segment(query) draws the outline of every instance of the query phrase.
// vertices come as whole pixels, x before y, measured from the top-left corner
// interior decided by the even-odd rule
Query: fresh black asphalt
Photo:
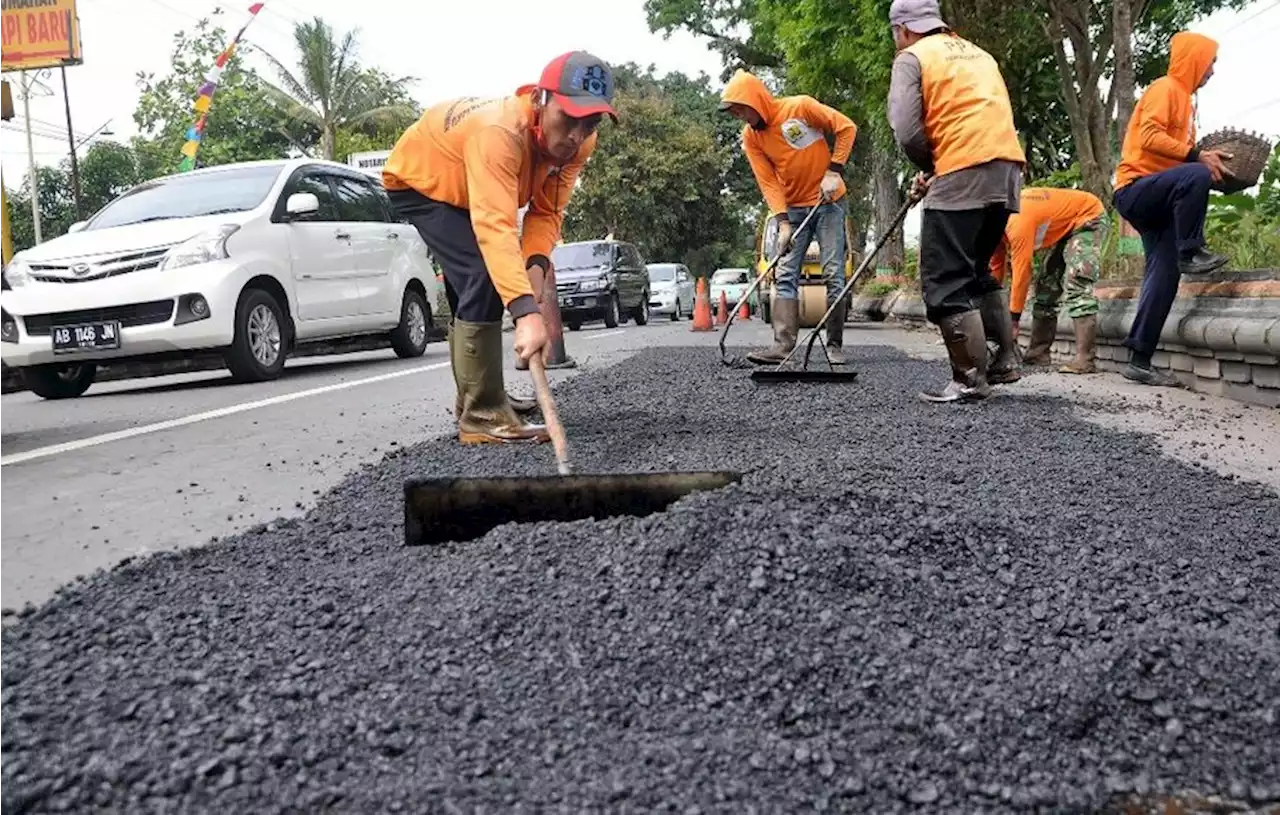
[[[411,475],[554,475],[551,448],[463,448],[446,438],[402,450],[353,474],[301,520],[281,521],[201,548],[147,557],[78,582],[3,630],[3,802],[4,812],[674,812],[1099,812],[1123,793],[1198,790],[1261,804],[1280,799],[1280,505],[1275,493],[1163,457],[1147,438],[1102,429],[1073,417],[1070,403],[1003,387],[984,405],[942,406],[917,402],[913,393],[945,376],[944,363],[912,361],[888,347],[853,348],[858,383],[760,386],[719,364],[712,349],[656,348],[556,388],[578,472],[739,469],[743,483],[686,498],[657,516],[501,527],[478,540],[426,549],[402,546],[402,482]]]

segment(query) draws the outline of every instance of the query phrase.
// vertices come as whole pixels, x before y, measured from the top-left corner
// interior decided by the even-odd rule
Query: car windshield
[[[556,269],[590,268],[608,264],[611,258],[611,244],[605,243],[586,243],[584,244],[568,244],[555,247],[552,253],[552,261]]]
[[[675,279],[676,267],[674,264],[654,264],[647,267],[651,281],[658,282],[668,282]]]
[[[741,269],[719,269],[712,275],[712,283],[731,284],[744,283],[748,282],[748,274],[747,270]]]
[[[251,210],[263,202],[283,168],[278,166],[252,166],[222,169],[215,172],[195,174],[182,174],[151,180],[130,190],[111,202],[90,221],[85,230],[102,229],[149,221],[177,219]]]

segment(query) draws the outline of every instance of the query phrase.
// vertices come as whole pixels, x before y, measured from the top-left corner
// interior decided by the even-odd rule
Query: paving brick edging
[[[1280,270],[1238,271],[1183,278],[1152,364],[1174,374],[1189,389],[1268,407],[1280,407]],[[1124,280],[1101,283],[1097,290],[1100,305],[1096,354],[1099,370],[1119,372],[1127,362],[1130,351],[1121,345],[1133,321],[1137,303],[1138,281]],[[852,313],[873,321],[891,321],[927,327],[924,305],[917,291],[898,290],[880,297],[855,297]],[[1074,335],[1071,319],[1062,312],[1053,349],[1054,361],[1065,361],[1074,355]],[[1024,347],[1029,343],[1030,318],[1024,319],[1019,340]]]

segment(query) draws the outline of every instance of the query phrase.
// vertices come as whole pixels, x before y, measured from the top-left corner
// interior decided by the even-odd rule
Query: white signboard
[[[381,151],[373,151],[353,153],[348,155],[348,165],[356,169],[377,177],[381,177],[381,169],[391,154],[391,150],[383,150]]]

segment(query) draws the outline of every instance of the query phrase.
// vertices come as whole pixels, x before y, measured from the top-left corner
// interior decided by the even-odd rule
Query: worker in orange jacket
[[[1177,378],[1151,368],[1151,360],[1176,295],[1181,274],[1205,273],[1223,266],[1227,257],[1206,250],[1203,229],[1212,182],[1220,180],[1226,171],[1223,161],[1231,156],[1210,150],[1197,151],[1192,95],[1211,78],[1219,44],[1206,36],[1184,31],[1173,35],[1167,74],[1151,83],[1139,100],[1127,126],[1112,199],[1118,212],[1141,234],[1146,260],[1136,316],[1124,344],[1132,352],[1123,376],[1134,381],[1155,386],[1180,386]]]
[[[1099,305],[1094,289],[1100,271],[1101,249],[1106,240],[1107,224],[1103,202],[1088,191],[1052,188],[1023,188],[1020,198],[1020,211],[1010,216],[1002,240],[991,260],[991,273],[1003,284],[1006,268],[1011,266],[1010,311],[1016,336],[1032,279],[1034,251],[1051,246],[1048,256],[1034,274],[1035,292],[1030,345],[1021,362],[1034,366],[1050,364],[1050,349],[1056,335],[1058,308],[1064,305],[1073,322],[1076,344],[1076,358],[1059,369],[1063,373],[1082,374],[1095,372],[1094,346]]]
[[[987,52],[955,34],[941,18],[937,0],[892,0],[888,17],[898,52],[892,67],[887,113],[899,147],[921,171],[913,183],[913,195],[923,192],[919,268],[927,319],[941,330],[951,363],[952,379],[945,387],[919,393],[926,401],[953,402],[986,398],[992,385],[1020,379],[1017,351],[1009,308],[1000,284],[989,271],[990,258],[1001,241],[1009,215],[1018,211],[1025,157],[1014,126],[1011,105],[999,66]],[[988,364],[986,341],[988,331],[1000,341],[997,356]]]
[[[848,251],[845,228],[847,191],[841,173],[852,152],[857,129],[852,119],[806,94],[775,98],[758,77],[739,69],[722,92],[721,109],[744,122],[743,147],[770,212],[777,221],[780,252],[785,251],[775,270],[776,297],[772,311],[775,344],[768,349],[751,352],[747,358],[755,364],[779,364],[796,345],[799,319],[799,276],[803,257],[815,235],[819,244],[820,260],[826,282],[828,308],[835,302],[845,283],[844,270]],[[845,309],[841,305],[832,312],[825,327],[828,354],[833,364],[845,364],[842,350]],[[804,228],[792,234],[814,206],[819,210]],[[828,147],[825,136],[833,136],[834,150]]]
[[[538,84],[519,87],[513,96],[491,99],[464,97],[436,104],[401,136],[383,168],[383,182],[397,211],[414,225],[443,269],[446,293],[454,319],[450,334],[451,361],[458,393],[456,412],[461,443],[545,442],[550,438],[544,425],[527,423],[518,415],[505,391],[502,370],[502,319],[504,307],[515,321],[514,349],[524,365],[535,354],[546,356],[548,339],[533,279],[542,280],[550,269],[552,249],[560,239],[563,215],[580,173],[596,145],[598,125],[604,115],[618,120],[612,104],[615,84],[610,66],[590,54],[579,51],[562,54],[547,65]],[[517,212],[527,204],[521,234]]]

